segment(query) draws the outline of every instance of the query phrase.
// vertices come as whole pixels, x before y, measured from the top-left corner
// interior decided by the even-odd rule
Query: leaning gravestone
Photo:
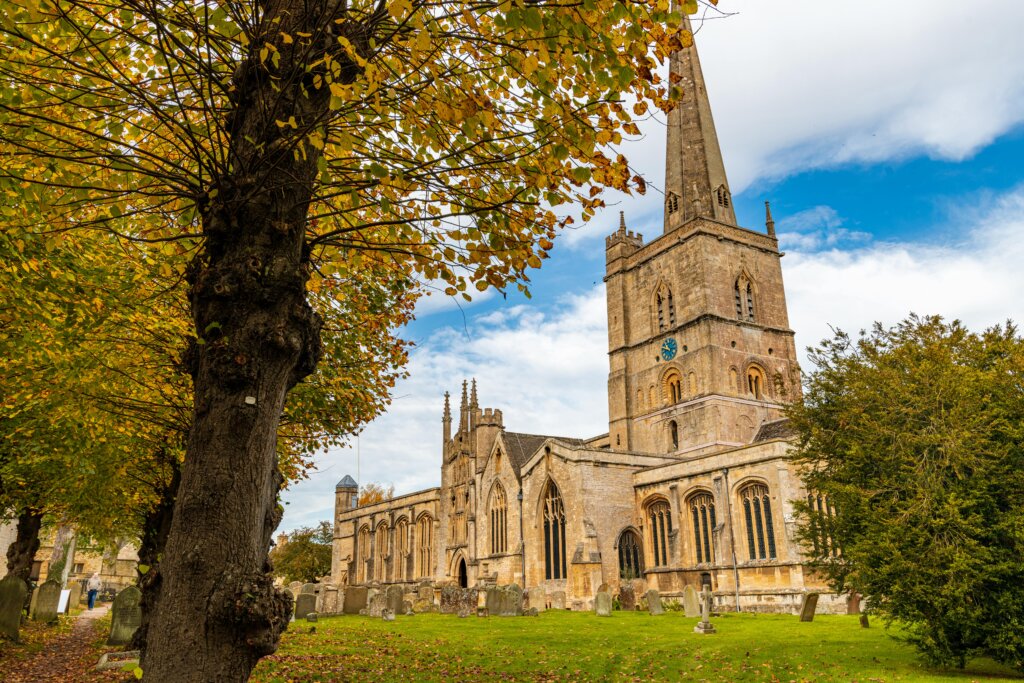
[[[539,613],[545,611],[547,598],[545,588],[542,586],[537,586],[527,591],[529,608],[535,610]]]
[[[343,613],[356,615],[360,613],[360,610],[365,609],[367,605],[367,588],[364,586],[351,586],[346,588],[344,593],[343,608]]]
[[[653,589],[647,590],[646,597],[649,614],[654,615],[660,615],[664,614],[664,609],[661,601],[659,592]]]
[[[295,600],[294,616],[296,620],[302,619],[316,610],[316,595],[309,593],[300,593]]]
[[[551,594],[551,609],[565,609],[566,605],[566,595],[565,591],[556,591]]]
[[[33,613],[33,620],[47,622],[52,622],[57,620],[57,609],[61,591],[60,583],[51,579],[43,583],[37,590],[35,598],[35,605]]]
[[[801,600],[800,611],[800,622],[812,622],[814,618],[817,602],[818,602],[819,594],[815,592],[811,592],[803,595]]]
[[[699,599],[696,591],[693,586],[688,585],[684,588],[683,599],[684,613],[687,618],[693,618],[700,617],[701,613]]]
[[[9,575],[0,581],[0,635],[5,636],[15,642],[19,640],[18,631],[21,619],[21,615],[28,589],[24,581],[13,575]]]
[[[142,622],[142,616],[140,604],[141,600],[141,592],[136,586],[129,586],[116,595],[113,601],[111,631],[107,641],[107,645],[123,645],[128,643]]]
[[[385,606],[394,614],[405,614],[404,605],[404,589],[398,585],[389,585],[385,592]]]
[[[618,596],[621,610],[626,611],[635,611],[636,607],[636,594],[633,586],[631,582],[627,582],[620,587]]]
[[[610,617],[612,610],[612,601],[610,593],[604,592],[598,592],[595,598],[594,605],[595,612],[597,616]]]

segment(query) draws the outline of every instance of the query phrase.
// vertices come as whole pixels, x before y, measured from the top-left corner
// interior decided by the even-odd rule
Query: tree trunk
[[[34,557],[40,546],[39,534],[43,517],[43,511],[30,508],[20,510],[17,520],[17,534],[16,539],[9,547],[7,553],[7,574],[19,577],[29,585]]]
[[[171,463],[172,471],[171,481],[162,489],[160,501],[156,507],[146,515],[139,552],[139,573],[138,586],[141,592],[141,622],[125,649],[145,651],[151,613],[155,611],[160,595],[160,562],[170,530],[174,505],[181,478],[180,469],[176,463]]]
[[[67,564],[71,559],[69,555],[74,539],[74,527],[65,522],[61,522],[58,526],[55,536],[54,543],[47,571],[47,580],[57,580],[63,586],[67,576]]]
[[[259,658],[273,652],[290,617],[291,599],[274,588],[267,555],[282,509],[276,499],[282,483],[276,456],[277,431],[287,392],[314,369],[320,355],[320,320],[305,300],[307,258],[304,233],[320,154],[308,144],[301,155],[294,152],[297,141],[328,114],[329,89],[314,89],[306,63],[309,46],[281,41],[280,35],[313,36],[330,50],[338,50],[333,18],[339,4],[333,0],[267,0],[249,55],[232,76],[236,97],[229,124],[231,173],[213,181],[216,190],[200,201],[205,248],[189,274],[191,308],[198,339],[190,354],[194,391],[193,420],[167,544],[160,568],[160,595],[151,612],[142,667],[146,681],[176,683],[246,681]],[[274,42],[280,59],[264,65],[258,54],[266,42]],[[294,128],[276,123],[293,118],[299,124]]]

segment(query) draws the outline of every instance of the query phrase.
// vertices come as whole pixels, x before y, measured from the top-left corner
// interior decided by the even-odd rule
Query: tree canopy
[[[315,527],[301,527],[286,535],[286,540],[271,550],[270,557],[276,576],[284,578],[286,582],[296,581],[309,582],[317,582],[321,577],[330,573],[331,569],[333,531],[330,521],[322,521]]]
[[[856,338],[841,332],[810,351],[815,370],[807,378],[803,401],[788,409],[799,436],[795,457],[802,466],[810,498],[800,506],[807,522],[800,534],[837,590],[866,594],[869,608],[910,626],[910,638],[933,663],[964,665],[968,658],[984,654],[1024,671],[1024,435],[1024,341],[1012,324],[974,334],[960,323],[913,316],[890,329],[877,325]]]

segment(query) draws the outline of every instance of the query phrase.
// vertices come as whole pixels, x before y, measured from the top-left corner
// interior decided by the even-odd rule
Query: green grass
[[[986,661],[972,662],[966,670],[930,670],[919,661],[913,649],[897,640],[881,626],[861,629],[857,617],[819,616],[811,623],[802,623],[792,615],[726,615],[712,620],[720,632],[711,636],[692,633],[697,620],[673,612],[656,618],[643,613],[615,612],[611,618],[601,618],[589,613],[547,612],[536,618],[465,618],[428,614],[397,618],[396,622],[353,616],[321,619],[318,623],[294,622],[284,635],[278,653],[262,661],[251,680],[260,683],[300,683],[308,681],[636,681],[848,681],[887,683],[891,681],[1021,681],[1013,672]]]

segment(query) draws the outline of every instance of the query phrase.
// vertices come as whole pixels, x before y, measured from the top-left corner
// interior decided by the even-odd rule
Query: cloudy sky
[[[830,326],[856,331],[877,320],[893,324],[911,311],[960,319],[977,329],[1024,316],[1024,81],[1024,3],[1017,0],[924,1],[719,0],[719,11],[694,26],[740,224],[763,230],[763,201],[771,200],[781,242],[791,324],[801,348],[828,337]],[[347,473],[365,482],[383,482],[402,494],[439,484],[442,397],[446,389],[457,397],[463,377],[477,377],[482,406],[502,409],[509,430],[587,437],[607,432],[606,382],[607,358],[603,237],[614,229],[622,209],[630,228],[653,238],[660,233],[664,150],[664,127],[653,121],[624,151],[653,187],[645,198],[620,198],[588,225],[561,237],[552,259],[533,276],[533,299],[488,297],[463,308],[436,296],[418,308],[418,319],[402,333],[416,343],[409,366],[410,378],[397,387],[391,411],[367,427],[352,447],[323,454],[310,478],[287,490],[283,531],[331,518],[334,484]]]

